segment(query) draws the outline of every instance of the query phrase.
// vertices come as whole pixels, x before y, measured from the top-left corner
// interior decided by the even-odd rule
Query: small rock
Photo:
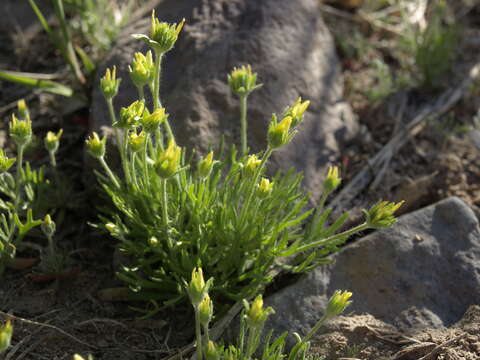
[[[332,293],[337,289],[347,289],[353,293],[353,302],[346,312],[367,313],[400,329],[442,328],[450,326],[459,320],[471,304],[480,304],[480,236],[478,220],[471,209],[459,198],[451,197],[436,204],[401,217],[396,225],[388,229],[375,232],[348,246],[333,256],[335,263],[316,269],[297,282],[272,296],[267,301],[277,312],[271,317],[269,326],[280,332],[287,330],[305,334],[321,316]]]

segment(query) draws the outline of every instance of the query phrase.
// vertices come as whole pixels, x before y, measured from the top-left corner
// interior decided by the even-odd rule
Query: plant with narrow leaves
[[[152,99],[152,106],[143,100],[143,91],[138,89],[139,99],[121,110],[119,116],[113,111],[112,98],[107,98],[112,123],[119,132],[116,139],[124,176],[116,175],[105,161],[105,139],[93,134],[87,142],[90,153],[100,160],[107,176],[99,175],[99,180],[112,202],[112,207],[103,209],[100,226],[118,240],[118,250],[130,259],[129,264],[121,267],[117,275],[132,288],[132,298],[150,301],[155,309],[185,301],[185,293],[179,284],[185,284],[196,267],[202,266],[205,276],[217,279],[210,289],[217,310],[222,311],[226,309],[225,305],[259,293],[281,272],[303,272],[330,261],[328,255],[338,250],[352,234],[392,220],[395,207],[385,204],[379,219],[377,208],[367,211],[367,221],[354,228],[340,231],[348,216],[344,214],[334,221],[330,221],[331,209],[324,209],[327,198],[341,183],[338,167],[330,167],[324,185],[324,191],[316,209],[307,209],[308,197],[301,185],[301,176],[291,171],[279,172],[272,177],[266,176],[266,168],[273,153],[291,142],[308,110],[309,102],[299,98],[283,111],[279,117],[273,116],[266,135],[268,147],[259,153],[251,154],[243,152],[249,147],[243,144],[240,155],[233,146],[229,152],[213,151],[196,163],[186,155],[185,150],[177,145],[170,126],[166,109],[161,106],[158,83],[163,53],[172,48],[182,24],[163,24],[154,18],[150,35],[134,36],[148,42],[154,51],[153,83],[149,88]],[[232,90],[247,94],[256,88],[256,77],[249,67],[234,70],[229,79]]]
[[[19,101],[17,115],[13,114],[9,129],[9,133],[16,146],[17,154],[16,158],[10,158],[0,149],[0,275],[4,272],[6,266],[14,260],[18,247],[22,245],[22,240],[32,229],[46,223],[34,218],[34,216],[46,216],[50,223],[50,230],[53,223],[47,213],[56,207],[54,203],[56,196],[50,181],[45,177],[45,170],[43,166],[36,170],[32,169],[29,163],[24,161],[24,151],[31,141],[32,133],[30,114],[24,101]],[[49,132],[44,140],[45,147],[50,156],[50,162],[57,180],[55,154],[58,150],[62,129],[55,133]],[[16,164],[15,174],[13,176],[9,171],[14,164]],[[55,190],[58,191],[58,185]]]

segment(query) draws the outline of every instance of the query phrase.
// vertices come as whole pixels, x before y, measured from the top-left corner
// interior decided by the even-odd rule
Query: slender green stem
[[[205,341],[205,347],[207,346],[210,340],[209,331],[208,325],[204,325],[203,327],[204,331]]]
[[[144,182],[146,189],[150,188],[149,176],[148,165],[149,167],[148,160],[148,145],[150,141],[150,135],[147,135],[146,141],[145,142],[145,146],[144,150],[142,154],[143,158],[143,162],[142,166],[143,168],[143,172]]]
[[[167,190],[167,179],[161,179],[161,189],[162,195],[161,193],[162,211],[162,219],[164,227],[166,234],[167,244],[170,249],[172,246],[171,241],[169,235],[169,231],[168,224],[169,226],[168,211]]]
[[[363,223],[353,228],[332,236],[316,241],[310,243],[299,247],[296,251],[298,253],[314,248],[320,246],[324,245],[344,237],[348,237],[358,232],[365,230],[369,228],[369,226],[367,223]]]
[[[113,126],[117,121],[113,105],[113,99],[109,98],[106,100],[111,120]],[[123,156],[121,148],[121,144],[122,144],[120,136],[120,131],[118,128],[114,128],[114,130],[116,138],[117,146],[121,157]]]
[[[329,318],[325,315],[324,314],[321,318],[307,334],[302,340],[303,344],[304,343],[308,342],[319,329],[320,327],[324,325],[324,324],[328,319]]]
[[[196,346],[197,360],[202,360],[202,349],[203,351],[202,344],[201,327],[200,320],[200,316],[198,306],[194,306],[195,312],[195,319],[196,339]]]
[[[15,194],[13,214],[18,214],[18,210],[20,205],[21,199],[22,171],[23,173],[23,161],[24,145],[20,145],[22,146],[18,146],[17,161],[16,175],[15,188]],[[8,244],[11,243],[17,227],[16,222],[12,221],[9,231],[8,238]]]
[[[318,204],[315,210],[315,213],[312,220],[310,222],[306,231],[307,237],[309,237],[315,229],[316,225],[317,223],[318,225],[319,220],[322,215],[326,200],[328,197],[329,193],[323,192],[320,199]]]
[[[124,128],[123,145],[122,154],[121,159],[124,172],[127,183],[131,183],[131,178],[128,163],[128,134],[129,130]]]
[[[160,97],[160,87],[161,67],[161,63],[163,55],[164,54],[160,52],[156,52],[155,55],[155,72],[154,76],[153,93],[153,109],[154,111],[162,106],[161,104]]]
[[[153,88],[153,93],[154,111],[162,106],[160,94],[160,90],[161,68],[161,64],[163,53],[156,52],[155,57],[155,72]],[[171,128],[167,118],[164,123],[165,128],[167,132],[168,139],[175,139]],[[156,135],[157,139],[159,142],[162,149],[163,149],[162,137],[157,134],[161,132],[159,129]]]
[[[249,330],[249,336],[247,344],[246,359],[249,360],[251,359],[251,355],[252,356],[255,349],[254,348],[257,336],[257,329],[253,329],[255,328]]]
[[[131,175],[133,183],[136,189],[139,189],[139,186],[137,178],[136,170],[135,165],[136,157],[136,153],[132,152],[131,159]]]
[[[145,99],[144,90],[143,86],[138,86],[137,88],[139,99],[140,101],[144,101]]]
[[[63,0],[54,0],[54,5],[57,17],[59,21],[63,37],[63,47],[64,47],[63,51],[67,60],[73,71],[78,80],[82,85],[86,83],[86,80],[80,68],[78,60],[74,49],[72,44],[71,37],[68,26],[66,21],[65,14],[63,6]]]
[[[242,156],[246,156],[248,152],[247,139],[247,99],[248,95],[243,95],[241,96],[240,97],[240,112],[241,116],[240,120],[241,124],[241,144]]]
[[[104,169],[111,180],[117,188],[119,188],[121,187],[118,181],[108,165],[105,160],[104,157],[100,157],[99,160]]]

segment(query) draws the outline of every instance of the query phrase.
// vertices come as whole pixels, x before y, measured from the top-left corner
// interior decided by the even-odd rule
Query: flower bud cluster
[[[180,167],[181,163],[181,157],[182,151],[181,147],[177,146],[174,140],[170,139],[168,147],[164,151],[160,152],[155,162],[154,167],[157,173],[161,178],[166,179],[171,177],[176,174]]]
[[[105,98],[109,100],[113,99],[118,93],[119,88],[121,80],[116,78],[116,68],[114,65],[111,71],[108,67],[105,74],[100,81],[100,87]]]
[[[131,66],[129,66],[129,70],[131,79],[135,86],[142,87],[152,82],[154,77],[155,68],[151,50],[145,55],[137,51],[134,55],[134,59]]]
[[[247,65],[239,68],[234,67],[234,68],[228,76],[227,79],[232,92],[240,97],[249,95],[249,94],[263,85],[260,84],[256,85],[257,78],[257,74],[252,72],[251,66]]]
[[[32,135],[32,130],[30,118],[28,117],[24,120],[20,120],[12,113],[12,118],[9,127],[10,131],[10,135],[15,143],[18,147],[22,147],[26,145],[31,141]]]
[[[370,228],[379,229],[387,227],[392,226],[397,220],[394,214],[402,205],[405,201],[401,201],[397,203],[385,201],[379,201],[368,210],[363,210],[366,217],[366,222]]]

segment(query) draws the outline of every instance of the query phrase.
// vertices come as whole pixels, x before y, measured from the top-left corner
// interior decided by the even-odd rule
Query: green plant
[[[197,360],[251,360],[255,359],[264,360],[279,360],[283,359],[294,360],[303,360],[312,358],[308,352],[310,348],[310,340],[326,322],[339,315],[351,304],[350,300],[352,293],[345,291],[337,291],[331,296],[324,314],[302,339],[298,333],[293,334],[297,342],[290,350],[286,352],[286,343],[288,332],[284,332],[275,339],[271,339],[274,331],[270,330],[266,337],[263,337],[265,323],[267,319],[275,311],[270,307],[265,308],[261,294],[256,296],[252,303],[243,300],[244,308],[240,316],[240,325],[237,343],[226,346],[221,343],[216,343],[210,339],[209,329],[214,313],[213,303],[209,296],[208,292],[214,281],[212,277],[205,283],[202,268],[195,268],[192,273],[191,281],[185,284],[185,288],[195,312],[195,347]],[[81,355],[74,355],[74,360],[85,360]],[[263,338],[263,350],[261,345]],[[92,359],[89,355],[88,359]]]
[[[423,86],[429,89],[434,89],[438,88],[443,77],[451,68],[452,62],[455,57],[459,42],[459,26],[454,23],[447,22],[446,17],[447,6],[445,1],[438,1],[434,3],[426,28],[421,30],[418,26],[412,25],[407,27],[403,39],[403,46],[408,54],[413,54],[414,63],[421,75],[420,81]]]
[[[186,300],[185,294],[180,285],[186,281],[195,268],[201,266],[207,275],[217,280],[210,290],[217,304],[240,300],[261,292],[281,271],[303,272],[330,261],[326,256],[338,250],[350,235],[369,228],[380,228],[392,225],[395,221],[393,214],[401,204],[379,203],[366,212],[366,221],[360,225],[344,231],[339,231],[349,215],[344,215],[329,224],[331,209],[324,209],[327,198],[341,183],[337,167],[331,167],[325,181],[323,194],[316,209],[307,209],[307,195],[301,187],[301,176],[291,171],[278,173],[270,180],[264,175],[265,168],[272,153],[290,142],[310,102],[299,99],[278,117],[274,113],[267,132],[268,146],[262,153],[238,155],[234,146],[226,155],[222,150],[210,153],[195,164],[183,149],[176,144],[165,109],[161,105],[159,94],[159,82],[162,56],[173,47],[183,24],[162,24],[152,14],[152,27],[150,35],[134,35],[149,44],[155,54],[155,61],[144,61],[142,66],[131,66],[131,78],[143,77],[144,81],[136,82],[140,100],[120,110],[120,117],[116,115],[112,105],[120,84],[114,68],[108,70],[100,83],[110,111],[123,171],[123,177],[116,176],[105,160],[106,140],[94,133],[87,141],[87,147],[91,155],[98,159],[107,176],[98,174],[101,183],[112,202],[112,207],[104,207],[100,225],[119,241],[118,248],[129,260],[117,274],[133,290],[132,299],[149,300],[154,307],[151,311]],[[233,71],[229,78],[230,86],[238,95],[256,88],[256,76],[248,66]],[[153,104],[151,110],[143,100],[144,85],[152,92]],[[242,148],[247,149],[246,131],[242,131]],[[242,112],[242,125],[246,116],[246,107]],[[135,61],[149,58],[135,55]],[[142,74],[134,74],[138,67]]]
[[[108,49],[126,21],[135,1],[127,0],[121,8],[113,0],[50,0],[53,6],[55,18],[58,23],[58,29],[51,27],[35,0],[28,0],[39,21],[52,43],[62,56],[70,68],[77,86],[70,87],[53,80],[50,75],[8,71],[4,70],[0,71],[0,79],[17,83],[59,95],[69,97],[74,94],[74,88],[80,87],[84,89],[88,89],[88,77],[96,70],[96,65]],[[72,15],[70,19],[67,11]]]
[[[47,257],[44,256],[44,260],[54,258],[53,236],[55,225],[47,213],[55,208],[53,193],[59,191],[53,189],[51,182],[45,177],[45,170],[43,166],[37,170],[33,170],[28,162],[24,162],[24,153],[32,139],[32,129],[29,111],[25,103],[22,99],[18,104],[17,116],[13,113],[9,128],[12,141],[16,146],[17,158],[10,158],[0,149],[0,276],[4,271],[6,266],[14,260],[18,247],[22,245],[23,238],[35,227],[41,226],[49,241],[49,249]],[[62,131],[60,130],[57,134],[49,132],[44,141],[50,156],[50,160],[56,179],[55,186],[59,188],[58,175],[56,171],[56,165],[55,154],[58,148]],[[33,214],[37,216],[46,216],[45,221],[39,220],[34,220]],[[16,163],[15,175],[10,174],[9,170]]]

